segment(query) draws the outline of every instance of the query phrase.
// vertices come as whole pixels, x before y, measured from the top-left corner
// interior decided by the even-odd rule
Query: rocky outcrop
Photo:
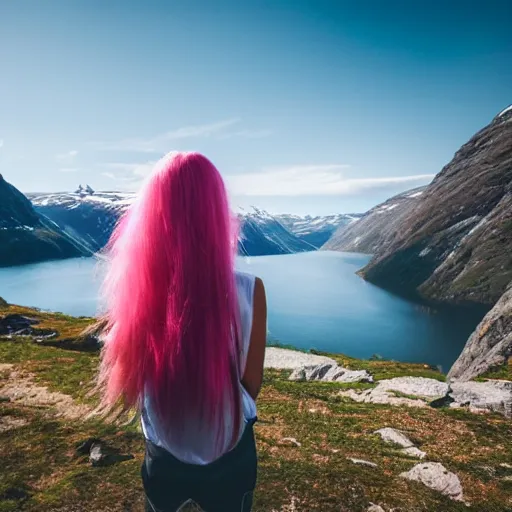
[[[505,293],[489,313],[483,319],[469,339],[463,351],[448,373],[448,379],[455,379],[459,381],[468,381],[491,370],[502,366],[507,363],[512,354],[512,282]]]
[[[426,187],[420,187],[397,195],[380,204],[369,211],[358,220],[349,224],[342,225],[325,244],[321,249],[328,250],[373,254],[384,250],[395,235],[403,219],[407,218],[416,206]]]
[[[442,464],[434,462],[426,462],[418,464],[408,471],[401,474],[400,477],[410,480],[420,482],[426,486],[456,501],[463,501],[463,490],[458,476],[453,473],[448,471]]]
[[[0,266],[11,266],[47,260],[81,256],[91,254],[80,240],[71,237],[66,234],[47,218],[37,213],[28,199],[0,175]]]
[[[349,370],[339,366],[335,363],[330,363],[329,362],[316,365],[311,365],[303,366],[294,370],[288,380],[297,381],[313,381],[334,382],[347,383],[364,382],[369,383],[373,382],[373,377],[365,370]]]
[[[394,235],[377,252],[362,274],[368,280],[379,285],[404,292],[419,292],[428,299],[456,303],[476,303],[492,305],[501,297],[512,278],[512,257],[510,251],[512,244],[512,109],[503,112],[461,148],[419,197],[416,206],[400,219],[394,229]]]
[[[451,388],[449,396],[453,401],[450,407],[466,407],[472,412],[495,412],[503,415],[507,417],[512,417],[512,381],[489,380],[485,382],[455,382],[451,384]]]
[[[338,391],[337,396],[345,397],[361,403],[386,404],[397,406],[418,407],[422,408],[431,406],[436,407],[448,406],[454,408],[466,408],[472,412],[495,412],[508,417],[512,417],[512,381],[490,380],[486,382],[454,382],[449,384],[432,379],[420,377],[399,377],[391,379],[385,379],[378,382],[375,388],[363,390],[350,389]]]

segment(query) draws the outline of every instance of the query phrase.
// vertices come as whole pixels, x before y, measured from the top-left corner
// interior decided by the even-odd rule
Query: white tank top
[[[144,436],[153,443],[165,449],[178,459],[186,463],[202,465],[208,464],[219,458],[230,449],[232,437],[233,419],[227,410],[225,416],[224,440],[217,448],[212,441],[215,437],[207,425],[191,425],[186,428],[186,439],[181,438],[179,443],[172,440],[172,432],[163,431],[151,403],[151,398],[147,392],[144,397],[141,419]],[[245,370],[252,328],[255,277],[249,274],[236,271],[236,283],[240,313],[242,354],[241,352],[240,369],[242,376]],[[241,426],[238,435],[239,440],[245,427],[244,423],[256,417],[256,403],[240,383],[240,388],[244,421]]]

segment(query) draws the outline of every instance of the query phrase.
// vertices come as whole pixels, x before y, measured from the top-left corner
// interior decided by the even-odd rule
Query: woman
[[[197,153],[173,153],[161,160],[143,187],[141,194],[117,227],[109,245],[110,264],[105,283],[107,325],[99,380],[104,387],[104,402],[111,405],[122,399],[127,407],[136,406],[141,410],[142,426],[146,442],[146,452],[142,475],[149,511],[177,511],[187,500],[193,500],[207,512],[251,511],[257,461],[252,425],[256,420],[256,401],[262,382],[266,334],[266,298],[262,281],[247,274],[236,272],[234,267],[237,245],[237,224],[229,209],[225,188],[220,174],[209,160]]]

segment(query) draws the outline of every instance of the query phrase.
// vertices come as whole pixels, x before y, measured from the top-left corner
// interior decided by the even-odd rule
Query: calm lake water
[[[383,357],[402,361],[423,362],[440,366],[446,372],[460,353],[469,335],[481,318],[464,310],[451,308],[434,312],[365,282],[354,273],[368,262],[370,256],[350,253],[313,252],[292,255],[239,258],[238,265],[239,269],[259,275],[265,282],[268,298],[270,340],[307,349],[313,348],[364,358],[377,354]],[[0,269],[0,296],[10,302],[75,315],[94,315],[98,308],[98,291],[101,280],[101,272],[95,259],[72,259],[4,269]]]

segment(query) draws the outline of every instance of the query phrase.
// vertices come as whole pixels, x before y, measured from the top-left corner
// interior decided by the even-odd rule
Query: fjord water
[[[451,308],[434,311],[394,295],[363,280],[355,272],[368,262],[370,256],[358,254],[331,252],[312,252],[300,254],[239,258],[238,269],[261,276],[265,283],[268,299],[269,340],[300,348],[342,353],[355,357],[367,358],[377,354],[383,357],[408,362],[423,362],[440,366],[446,372],[460,353],[469,335],[482,315],[471,314],[466,310]],[[75,315],[94,315],[98,309],[98,295],[102,274],[96,259],[80,258],[0,269],[0,296],[10,302]]]

